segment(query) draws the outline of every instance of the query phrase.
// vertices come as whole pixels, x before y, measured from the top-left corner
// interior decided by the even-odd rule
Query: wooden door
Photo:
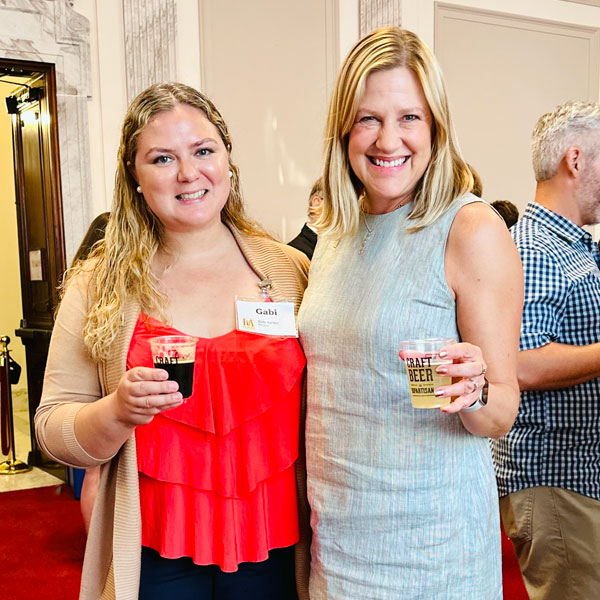
[[[39,465],[43,460],[34,435],[33,418],[41,397],[42,385],[54,315],[59,297],[58,287],[65,268],[65,259],[58,148],[56,97],[53,64],[17,62],[32,75],[24,87],[13,93],[13,140],[16,198],[23,315],[20,326],[15,332],[26,348],[27,380],[32,448],[28,458],[29,464]],[[13,63],[17,61],[0,61],[0,69],[6,63]]]

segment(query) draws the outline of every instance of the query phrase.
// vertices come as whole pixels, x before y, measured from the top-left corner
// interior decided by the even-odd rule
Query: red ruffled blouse
[[[200,338],[197,346],[193,394],[180,406],[156,415],[150,423],[136,428],[137,459],[139,471],[143,545],[153,548],[166,558],[190,557],[199,565],[217,564],[224,572],[235,572],[239,563],[267,560],[269,549],[291,546],[299,540],[295,473],[294,464],[298,455],[299,417],[304,356],[297,339],[255,335],[235,330],[215,338]],[[152,365],[149,338],[182,333],[146,315],[139,315],[127,356],[127,368]]]

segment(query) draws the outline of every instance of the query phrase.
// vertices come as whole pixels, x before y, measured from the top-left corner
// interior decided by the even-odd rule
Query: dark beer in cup
[[[190,336],[163,336],[150,339],[154,367],[164,369],[169,375],[168,379],[177,382],[179,386],[179,390],[184,399],[190,397],[193,392],[195,357],[197,338]]]
[[[168,357],[164,359],[159,357],[154,363],[154,367],[164,369],[169,375],[168,379],[177,382],[179,386],[179,390],[184,398],[191,396],[193,389],[193,382],[194,362],[191,361],[185,362],[175,357]]]

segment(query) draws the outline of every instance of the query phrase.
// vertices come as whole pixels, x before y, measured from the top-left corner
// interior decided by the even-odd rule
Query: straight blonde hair
[[[86,324],[83,332],[84,342],[95,360],[105,359],[121,324],[124,302],[129,299],[137,300],[142,311],[164,316],[168,300],[158,289],[158,280],[152,272],[152,263],[157,250],[165,249],[164,226],[150,209],[142,195],[136,192],[137,185],[127,165],[134,165],[139,135],[154,116],[161,112],[172,110],[180,103],[199,109],[216,128],[229,154],[229,168],[232,172],[230,193],[221,214],[221,221],[245,233],[267,236],[262,230],[246,216],[241,192],[238,167],[231,160],[232,145],[227,126],[221,115],[209,98],[192,88],[180,83],[154,84],[141,92],[128,108],[122,128],[112,206],[104,240],[95,246],[87,261],[75,265],[67,275],[66,285],[76,273],[92,271],[89,290],[92,303],[88,311]]]
[[[348,153],[348,140],[365,87],[367,77],[373,72],[401,67],[410,68],[419,80],[433,117],[431,158],[426,170],[414,191],[413,208],[409,218],[414,221],[411,231],[416,231],[431,224],[447,210],[455,199],[472,190],[473,176],[459,150],[449,112],[447,94],[440,68],[433,54],[415,33],[396,27],[384,27],[376,30],[359,40],[350,51],[339,73],[331,101],[327,121],[325,139],[324,193],[323,210],[317,224],[320,234],[340,237],[356,233],[363,208],[365,188],[350,168]]]

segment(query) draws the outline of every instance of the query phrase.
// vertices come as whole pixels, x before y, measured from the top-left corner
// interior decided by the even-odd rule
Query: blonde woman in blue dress
[[[354,46],[342,67],[331,102],[326,133],[325,193],[318,243],[310,269],[309,284],[300,313],[301,338],[308,359],[308,396],[306,430],[308,490],[313,534],[310,585],[310,600],[389,599],[500,600],[502,596],[500,537],[497,491],[487,437],[502,437],[514,422],[519,400],[516,365],[523,294],[522,271],[518,254],[503,222],[489,206],[471,193],[474,178],[458,149],[449,114],[443,80],[435,57],[415,34],[396,28],[383,28],[368,35]],[[430,410],[412,409],[404,365],[398,355],[401,340],[433,337],[459,339],[442,351],[454,363],[438,368],[454,378],[451,385],[437,389],[438,396],[455,398],[447,407]]]

